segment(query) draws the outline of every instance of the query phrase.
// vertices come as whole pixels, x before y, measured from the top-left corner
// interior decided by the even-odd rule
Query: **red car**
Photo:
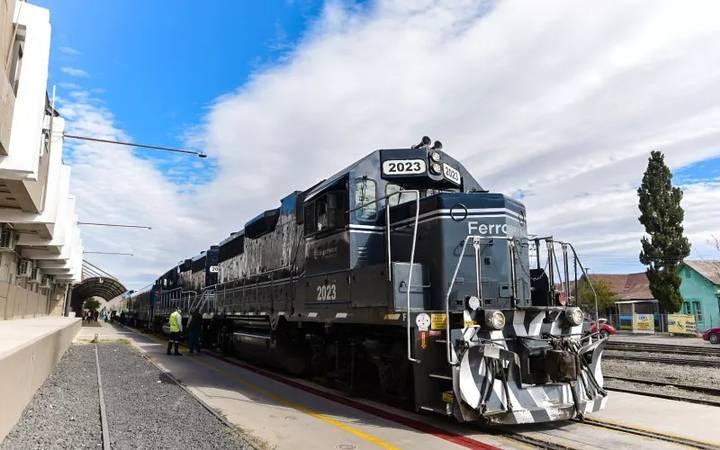
[[[709,341],[712,344],[719,344],[720,342],[720,327],[715,327],[717,328],[712,328],[705,331],[702,336],[705,341]]]
[[[601,338],[606,338],[617,333],[614,327],[607,323],[607,319],[601,318],[599,320],[600,325],[599,334]],[[590,334],[598,332],[597,323],[594,321],[590,323],[585,325],[583,329],[590,330],[585,333]]]

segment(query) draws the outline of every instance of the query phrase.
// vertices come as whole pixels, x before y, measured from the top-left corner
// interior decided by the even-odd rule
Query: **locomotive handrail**
[[[416,363],[420,363],[420,360],[412,357],[412,346],[411,323],[410,313],[411,303],[411,287],[415,253],[416,247],[417,233],[419,221],[420,197],[420,192],[416,190],[414,191],[404,191],[407,192],[412,192],[416,194],[416,211],[414,223],[412,244],[411,249],[410,262],[407,286],[407,312],[406,317],[407,339],[408,360]],[[391,264],[390,255],[391,257],[390,233],[391,235],[390,223],[389,204],[386,204],[386,229],[388,245],[388,254],[389,264]],[[389,269],[388,274],[392,273]]]
[[[556,242],[562,245],[568,246],[571,250],[575,261],[579,266],[593,294],[594,299],[595,313],[595,321],[599,320],[599,313],[598,300],[597,293],[581,261],[580,260],[574,247],[571,243],[567,242],[553,240],[552,242]],[[576,303],[580,299],[576,299]]]
[[[417,190],[400,190],[378,198],[372,201],[360,205],[347,211],[348,214],[356,211],[384,200],[388,200],[395,195],[400,196],[406,193],[412,193],[416,194],[416,220],[419,216],[419,208],[420,192]],[[392,261],[390,235],[390,212],[389,214],[390,207],[389,202],[386,202],[385,209],[385,219],[387,255],[388,268],[388,281],[392,281],[392,266],[391,268]],[[416,223],[415,232],[417,227],[417,219]]]
[[[415,214],[413,230],[413,236],[411,248],[410,262],[407,285],[406,316],[407,342],[407,350],[408,360],[416,363],[420,363],[419,359],[413,358],[412,353],[412,340],[410,311],[411,309],[411,287],[418,228],[419,221],[420,199],[420,194],[419,190],[400,190],[384,196],[383,196],[372,201],[361,205],[347,211],[349,213],[390,198],[395,195],[401,195],[405,193],[411,194],[415,194]],[[390,206],[388,201],[386,201],[385,208],[387,259],[387,263],[388,281],[392,281],[392,262],[391,239],[390,214]]]
[[[445,302],[446,332],[446,359],[450,365],[457,365],[457,361],[453,358],[452,352],[451,333],[450,306],[450,297],[461,265],[467,248],[467,243],[472,239],[474,243],[478,243],[484,239],[487,240],[501,239],[508,240],[512,240],[516,238],[508,236],[481,236],[469,235],[464,239],[461,253],[458,258],[458,262],[455,268],[452,279],[447,291]],[[481,297],[480,299],[481,303],[483,300]],[[481,278],[479,283],[482,283]],[[480,291],[481,287],[477,289]]]

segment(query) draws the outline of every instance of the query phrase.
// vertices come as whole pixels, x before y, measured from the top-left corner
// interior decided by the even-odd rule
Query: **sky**
[[[459,159],[485,188],[521,199],[526,204],[529,232],[573,241],[591,272],[619,273],[644,270],[637,260],[643,229],[637,220],[637,190],[650,150],[662,150],[684,195],[685,225],[695,259],[720,259],[710,240],[720,229],[720,67],[720,3],[711,0],[693,2],[624,0],[615,2],[431,1],[312,1],[214,2],[204,9],[189,1],[88,2],[77,0],[34,0],[34,4],[50,8],[53,31],[50,84],[57,87],[57,106],[74,134],[199,149],[209,154],[207,159],[66,141],[65,161],[73,166],[72,186],[81,220],[149,225],[152,230],[82,227],[85,250],[134,253],[132,257],[89,255],[85,258],[119,277],[130,290],[142,287],[180,260],[196,254],[227,236],[261,211],[276,207],[285,194],[308,187],[377,148],[407,146],[426,134],[443,142],[445,151]]]

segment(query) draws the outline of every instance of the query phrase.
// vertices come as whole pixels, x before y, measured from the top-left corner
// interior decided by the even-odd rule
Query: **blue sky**
[[[633,0],[593,3],[590,15],[587,4],[569,0],[548,3],[477,0],[438,2],[433,0],[227,1],[221,2],[36,0],[31,3],[50,8],[53,31],[50,83],[58,84],[61,110],[71,130],[91,135],[176,146],[199,145],[211,155],[207,160],[67,142],[66,160],[73,165],[72,186],[81,220],[151,225],[153,231],[83,228],[85,249],[135,253],[133,258],[93,256],[92,262],[119,276],[133,288],[141,287],[181,259],[197,255],[294,190],[303,190],[377,148],[414,144],[422,134],[437,139],[488,189],[521,197],[527,208],[529,232],[574,242],[586,264],[597,273],[643,271],[637,259],[643,230],[637,220],[637,188],[651,150],[661,149],[684,191],[685,229],[693,245],[692,258],[720,258],[720,253],[709,243],[720,227],[720,193],[720,67],[717,63],[720,47],[720,2],[709,0],[688,4],[670,0]]]
[[[62,97],[78,88],[91,94],[94,102],[102,102],[115,116],[115,125],[137,142],[184,147],[188,130],[201,122],[211,102],[217,98],[242,86],[253,72],[275,63],[294,47],[308,25],[320,14],[322,2],[314,0],[229,1],[208,3],[185,1],[128,1],[38,0],[33,3],[50,9],[53,32],[49,83],[58,85],[58,95]],[[152,158],[170,179],[174,173],[184,173],[185,164],[176,164],[173,156],[160,153],[137,152],[138,156]],[[213,165],[211,160],[205,167],[211,174]]]

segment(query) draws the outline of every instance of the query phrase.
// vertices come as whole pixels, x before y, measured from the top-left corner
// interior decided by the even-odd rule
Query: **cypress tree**
[[[690,243],[683,233],[684,212],[680,204],[683,194],[681,189],[672,186],[672,173],[665,163],[663,154],[659,151],[652,151],[641,185],[638,190],[640,215],[639,222],[644,225],[647,235],[641,239],[642,249],[639,256],[640,262],[647,266],[647,274],[652,294],[659,301],[661,312],[672,313],[678,312],[683,304],[679,289],[681,280],[677,272],[679,264],[690,252]]]

